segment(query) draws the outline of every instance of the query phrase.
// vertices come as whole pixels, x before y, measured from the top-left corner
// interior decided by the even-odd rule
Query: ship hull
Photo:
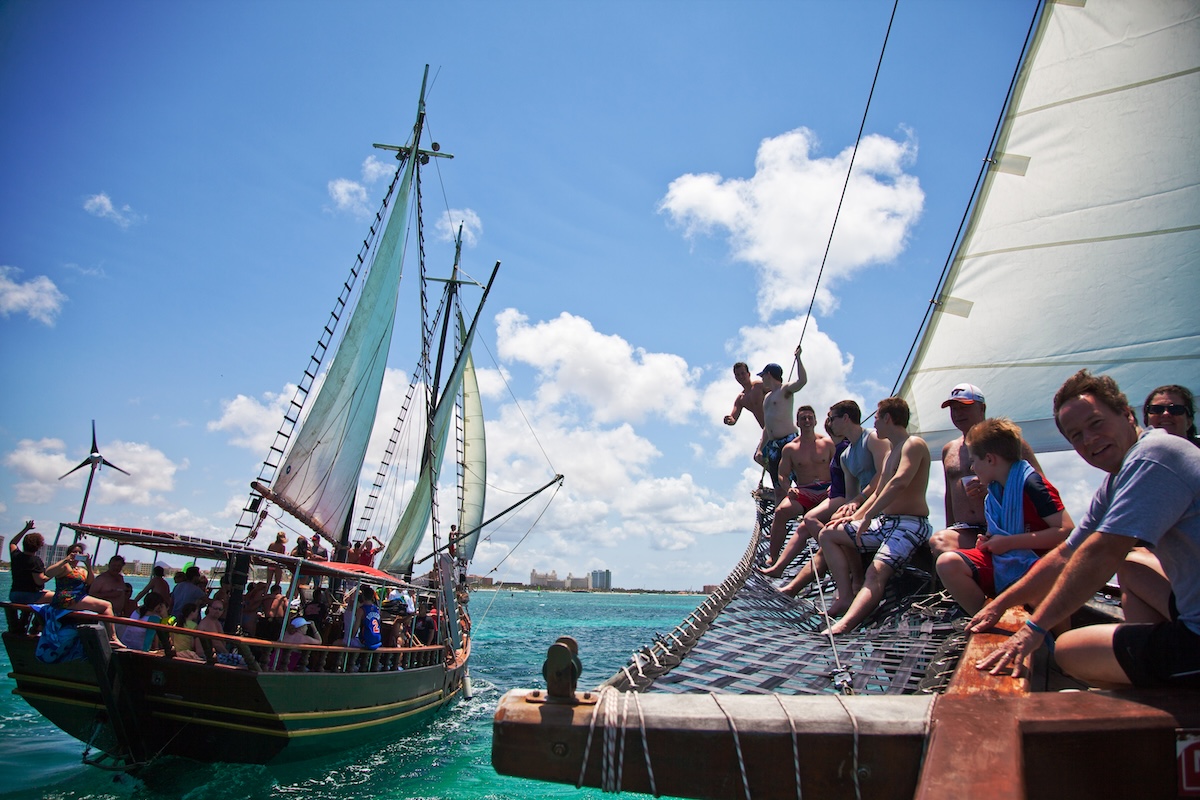
[[[205,762],[270,764],[309,759],[384,737],[393,737],[420,726],[460,698],[467,660],[450,669],[443,663],[388,672],[270,672],[220,666],[137,651],[114,650],[106,676],[88,660],[46,665],[35,658],[36,638],[5,632],[2,638],[12,664],[17,693],[46,719],[71,736],[134,768],[159,755],[173,755]],[[105,689],[105,683],[119,694],[114,698]]]

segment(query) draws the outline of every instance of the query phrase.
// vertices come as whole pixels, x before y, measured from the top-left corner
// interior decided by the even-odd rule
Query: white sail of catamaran
[[[970,219],[935,298],[923,337],[900,390],[913,409],[913,423],[935,452],[957,434],[941,405],[952,386],[965,381],[984,388],[990,413],[1012,417],[1036,452],[1068,448],[1051,419],[1051,399],[1061,382],[1080,368],[1111,375],[1136,404],[1155,386],[1172,383],[1200,387],[1200,160],[1195,153],[1196,132],[1200,129],[1200,21],[1197,3],[1186,0],[1143,2],[1103,1],[1086,3],[1047,2],[992,149]]]

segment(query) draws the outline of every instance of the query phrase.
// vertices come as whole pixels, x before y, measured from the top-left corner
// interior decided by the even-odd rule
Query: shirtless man
[[[783,499],[783,492],[779,480],[779,464],[783,447],[798,435],[793,419],[792,405],[794,396],[807,382],[807,374],[801,360],[801,347],[797,346],[795,353],[797,372],[796,380],[787,384],[783,384],[783,372],[780,365],[772,363],[767,365],[759,375],[763,379],[762,384],[766,393],[763,402],[763,434],[760,452],[773,484],[777,503]]]
[[[209,605],[204,617],[197,626],[197,630],[213,633],[224,633],[224,621],[226,613],[225,604],[223,600],[214,599]],[[220,640],[211,640],[214,650],[219,653],[228,653],[228,648],[225,642]]]
[[[833,440],[816,431],[816,413],[812,406],[806,405],[797,410],[796,421],[800,435],[784,446],[780,459],[778,479],[781,486],[787,487],[785,497],[777,505],[770,533],[770,562],[778,558],[786,537],[787,522],[800,516],[828,498],[830,482],[829,464],[834,448]],[[797,527],[797,536],[803,536],[802,530]]]
[[[739,361],[733,365],[733,374],[736,381],[743,387],[743,391],[736,397],[731,413],[725,416],[723,420],[726,425],[732,426],[736,424],[743,410],[749,410],[762,428],[764,423],[763,414],[763,402],[765,391],[762,382],[751,377],[750,370],[746,362]]]
[[[926,545],[931,532],[926,494],[931,460],[927,444],[919,437],[910,435],[907,430],[910,414],[907,403],[898,396],[880,401],[877,408],[875,426],[877,433],[891,443],[891,450],[879,476],[879,489],[843,523],[831,525],[822,530],[819,538],[823,554],[837,585],[838,597],[829,610],[829,617],[845,615],[828,629],[831,634],[839,634],[852,629],[879,605],[889,578],[905,565],[917,549]],[[862,587],[854,591],[851,580],[851,564],[864,549],[876,546],[878,550],[865,574]]]
[[[946,529],[935,532],[930,538],[930,546],[935,564],[941,553],[974,548],[978,535],[986,532],[987,524],[984,515],[984,502],[987,489],[977,480],[963,480],[972,477],[970,458],[964,436],[970,428],[987,417],[985,398],[980,388],[968,383],[955,385],[942,407],[950,409],[951,422],[963,435],[944,445],[942,459],[945,477],[945,507]],[[1043,472],[1027,442],[1022,437],[1022,458],[1030,463],[1039,474]]]
[[[126,584],[122,571],[126,560],[121,555],[114,555],[108,563],[107,570],[94,578],[89,590],[89,595],[108,601],[112,606],[115,613],[125,608],[126,596]]]
[[[874,492],[892,445],[875,432],[862,427],[863,412],[853,400],[846,399],[833,404],[826,419],[827,428],[836,442],[844,440],[850,442],[841,453],[840,464],[844,490],[838,499],[828,498],[804,515],[797,532],[778,559],[763,572],[777,579],[798,554],[806,539],[817,539],[825,525],[847,521]],[[819,549],[789,583],[779,589],[786,595],[797,596],[815,577],[825,572],[824,556]],[[858,560],[851,560],[854,589],[863,584],[862,567]]]

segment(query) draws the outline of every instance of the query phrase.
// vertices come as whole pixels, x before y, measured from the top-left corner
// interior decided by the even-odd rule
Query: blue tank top
[[[860,437],[851,443],[842,456],[843,469],[855,477],[860,491],[870,483],[876,473],[873,456],[867,446],[867,441],[871,432],[864,429]]]
[[[364,605],[363,610],[363,619],[359,636],[359,640],[363,647],[373,650],[380,648],[382,641],[380,611],[379,607],[375,605]]]

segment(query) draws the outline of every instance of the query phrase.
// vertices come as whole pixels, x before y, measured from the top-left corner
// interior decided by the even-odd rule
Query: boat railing
[[[243,666],[253,672],[313,672],[336,673],[385,672],[435,666],[457,657],[441,644],[401,647],[381,647],[375,650],[334,645],[298,644],[201,630],[121,617],[110,617],[84,612],[74,612],[65,618],[77,623],[102,623],[109,626],[138,628],[155,632],[154,649],[144,653],[149,657],[195,661],[212,666]],[[35,637],[36,634],[24,633],[24,626],[15,623],[18,612],[33,612],[27,604],[0,602],[7,615],[10,633]],[[193,639],[195,646],[192,651],[178,651],[172,636],[185,636]],[[223,656],[217,643],[224,644],[223,652],[241,657]]]

